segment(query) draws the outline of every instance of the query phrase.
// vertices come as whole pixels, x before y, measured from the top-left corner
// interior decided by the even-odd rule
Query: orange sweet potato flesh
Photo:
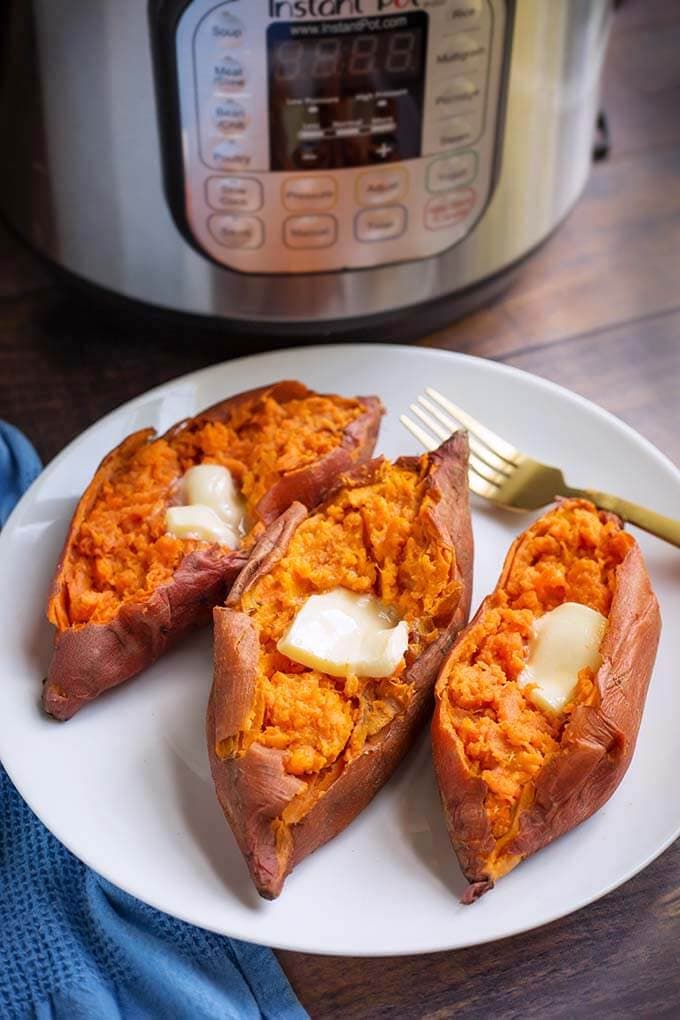
[[[58,565],[47,607],[48,618],[57,628],[54,652],[43,691],[43,708],[58,719],[67,719],[93,698],[139,673],[191,629],[209,622],[212,607],[222,602],[244,564],[256,535],[296,499],[309,507],[319,503],[340,472],[366,460],[373,451],[382,411],[378,398],[349,398],[314,393],[297,381],[285,381],[234,396],[177,425],[158,438],[151,428],[130,435],[105,458],[77,506]],[[166,535],[166,508],[175,500],[178,482],[187,469],[202,462],[224,465],[232,472],[245,499],[251,531],[238,550]]]
[[[214,609],[215,639],[214,680],[207,715],[208,748],[217,795],[262,897],[278,897],[287,875],[302,859],[341,831],[360,813],[392,773],[431,711],[433,686],[441,660],[468,616],[471,590],[472,545],[467,482],[467,438],[461,432],[432,454],[390,463],[378,459],[345,475],[323,505],[312,513],[296,503],[268,529],[233,588],[226,606]],[[389,678],[332,677],[294,662],[276,650],[277,643],[308,596],[340,587],[377,596],[409,623],[409,646],[403,662]]]
[[[565,500],[549,511],[512,544],[496,589],[484,600],[473,620],[458,638],[438,677],[432,735],[435,765],[450,839],[469,884],[462,901],[470,903],[528,856],[585,820],[606,802],[624,776],[633,754],[660,633],[660,612],[639,547],[616,516],[602,512],[585,500]],[[603,662],[596,674],[587,668],[581,671],[571,702],[562,713],[550,713],[536,706],[516,681],[524,667],[533,620],[567,601],[593,607],[608,619],[600,650]]]

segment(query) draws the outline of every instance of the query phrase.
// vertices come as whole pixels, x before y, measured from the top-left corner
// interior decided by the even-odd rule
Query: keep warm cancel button
[[[430,198],[425,208],[425,227],[430,230],[441,230],[455,225],[465,220],[474,209],[477,197],[476,190],[468,187]]]

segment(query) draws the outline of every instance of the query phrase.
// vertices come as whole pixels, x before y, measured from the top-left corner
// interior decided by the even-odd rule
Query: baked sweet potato
[[[59,560],[46,612],[57,629],[54,652],[43,691],[44,709],[63,721],[107,689],[138,674],[190,629],[209,621],[212,607],[223,602],[232,582],[247,561],[248,549],[254,537],[295,499],[311,507],[320,501],[342,471],[371,457],[383,409],[377,397],[351,399],[315,394],[299,382],[286,381],[236,395],[175,426],[159,438],[153,429],[144,429],[127,438],[105,458],[77,507]],[[227,466],[240,487],[251,532],[237,549],[167,535],[165,513],[175,497],[181,476],[189,468],[202,462]]]
[[[634,750],[660,632],[660,613],[638,544],[614,515],[603,513],[585,500],[567,500],[558,504],[518,537],[510,548],[496,590],[483,601],[473,620],[458,638],[438,677],[432,737],[435,764],[450,840],[469,884],[462,902],[472,902],[521,861],[591,816],[609,799],[626,772]],[[603,615],[599,668],[583,667],[565,704],[557,712],[538,704],[523,679],[535,620],[568,602],[588,607]]]
[[[468,500],[466,435],[460,432],[432,454],[390,462],[378,459],[347,474],[325,504],[310,514],[297,502],[268,529],[232,590],[226,606],[214,609],[215,643],[214,679],[207,715],[207,740],[216,793],[262,897],[278,897],[287,874],[305,857],[342,830],[363,810],[394,770],[431,711],[433,685],[443,656],[468,617],[471,591],[472,541]],[[408,625],[408,647],[400,665],[387,677],[332,676],[288,659],[276,646],[309,596],[339,588],[374,595]]]

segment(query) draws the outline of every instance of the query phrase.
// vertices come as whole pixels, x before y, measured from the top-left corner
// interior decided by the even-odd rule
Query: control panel
[[[183,158],[185,217],[196,244],[218,262],[245,273],[307,273],[371,267],[437,255],[462,240],[479,220],[490,198],[500,142],[500,112],[507,27],[507,0],[192,0],[178,19],[175,43]]]

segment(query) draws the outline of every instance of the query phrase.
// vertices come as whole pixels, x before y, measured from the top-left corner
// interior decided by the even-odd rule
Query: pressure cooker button
[[[214,100],[211,107],[211,117],[215,128],[223,134],[243,134],[249,126],[250,118],[249,113],[245,103],[239,98],[225,97]]]
[[[360,242],[371,243],[390,240],[400,237],[404,233],[407,223],[407,211],[404,206],[399,205],[388,207],[361,210],[355,217],[355,235]]]
[[[282,187],[282,202],[286,209],[296,212],[316,212],[323,211],[333,208],[336,203],[338,189],[336,180],[329,176],[318,177],[306,176],[300,176],[284,180]]]
[[[263,207],[263,186],[257,179],[238,177],[210,177],[206,183],[206,196],[208,205],[213,209],[237,212],[255,212]]]
[[[480,104],[483,99],[483,85],[481,76],[457,76],[452,79],[448,80],[435,91],[432,101],[432,107],[437,119],[443,119],[473,108]]]
[[[477,26],[480,22],[484,5],[484,0],[448,0],[447,21],[462,29],[466,29]]]
[[[240,45],[244,37],[244,25],[234,14],[229,11],[229,5],[222,5],[211,12],[207,19],[202,23],[201,30],[203,34],[211,39],[220,47],[231,47]]]
[[[481,32],[461,32],[443,36],[439,42],[435,51],[434,64],[438,70],[449,72],[472,71],[482,66],[486,63],[488,49],[486,41],[483,37]]]
[[[289,217],[284,224],[284,244],[291,249],[314,249],[331,247],[337,241],[338,225],[336,218],[327,214],[320,216],[303,216]]]
[[[428,166],[427,187],[430,192],[440,192],[449,191],[472,183],[477,173],[477,154],[473,151],[460,153],[454,156],[447,156],[436,159]]]
[[[465,221],[474,208],[477,196],[476,191],[471,188],[465,188],[443,195],[434,197],[429,200],[425,209],[425,227],[430,230],[438,230],[445,229]]]
[[[208,164],[216,169],[235,170],[247,169],[252,163],[252,154],[248,151],[246,139],[242,137],[230,137],[223,139],[216,139],[208,146],[207,159]]]
[[[217,93],[227,93],[240,91],[245,87],[247,78],[244,66],[240,60],[230,56],[225,56],[213,63],[213,84]]]
[[[395,167],[389,170],[375,171],[369,171],[361,174],[357,180],[356,195],[358,204],[364,206],[385,205],[403,200],[408,189],[408,175],[406,169],[401,167]]]
[[[264,224],[258,217],[242,215],[226,215],[214,215],[210,217],[208,224],[210,232],[217,242],[224,247],[235,249],[259,249],[264,242]]]

